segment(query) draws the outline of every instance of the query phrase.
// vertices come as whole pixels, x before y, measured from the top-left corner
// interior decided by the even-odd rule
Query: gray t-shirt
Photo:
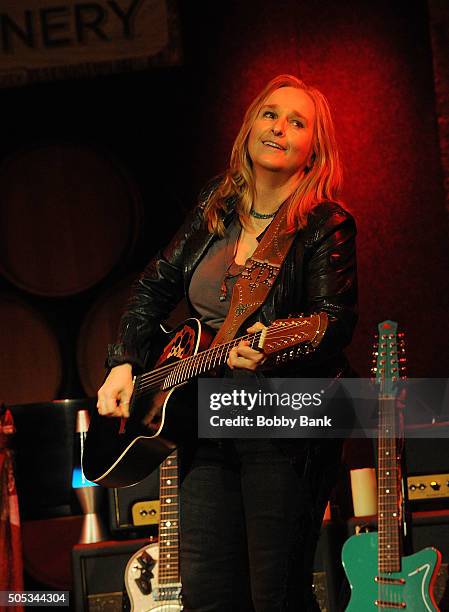
[[[227,229],[224,237],[215,241],[209,249],[195,270],[191,279],[189,289],[189,298],[193,306],[200,316],[200,320],[213,328],[219,330],[228,312],[233,288],[238,277],[244,266],[235,263],[235,253],[241,229],[241,225],[237,216]]]

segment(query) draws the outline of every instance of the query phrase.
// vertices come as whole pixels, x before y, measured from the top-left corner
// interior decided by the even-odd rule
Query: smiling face
[[[315,121],[315,106],[312,100],[304,90],[291,87],[281,87],[270,94],[260,109],[250,131],[248,142],[248,150],[256,175],[263,171],[282,173],[287,178],[301,174],[305,167],[311,163]]]

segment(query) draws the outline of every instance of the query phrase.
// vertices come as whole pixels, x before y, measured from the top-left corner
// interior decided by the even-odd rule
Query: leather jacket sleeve
[[[157,253],[146,267],[138,280],[133,287],[132,295],[120,322],[117,343],[108,345],[108,355],[105,366],[109,368],[125,363],[131,363],[134,369],[143,370],[146,356],[152,338],[161,322],[168,317],[170,313],[182,298],[184,293],[183,278],[183,251],[186,242],[193,233],[199,229],[203,222],[203,215],[204,204],[200,203],[187,216],[184,222],[168,245]]]
[[[323,311],[329,315],[329,326],[318,349],[309,357],[309,363],[317,363],[341,353],[342,349],[349,344],[357,321],[357,283],[355,239],[356,229],[353,217],[338,205],[328,204],[331,213],[320,219],[317,225],[311,224],[312,236],[306,239],[304,254],[304,310],[308,313]],[[318,215],[321,205],[317,210]]]

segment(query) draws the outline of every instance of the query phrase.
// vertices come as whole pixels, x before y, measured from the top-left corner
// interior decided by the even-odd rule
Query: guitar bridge
[[[153,599],[156,601],[176,601],[180,600],[181,592],[181,585],[177,583],[175,584],[169,584],[159,587],[153,591]]]
[[[375,600],[374,604],[379,607],[383,609],[383,608],[402,609],[406,608],[407,606],[405,602],[391,602],[380,600]]]
[[[399,585],[403,585],[406,583],[405,579],[401,578],[400,579],[388,578],[380,576],[376,576],[374,580],[378,583],[385,584]]]

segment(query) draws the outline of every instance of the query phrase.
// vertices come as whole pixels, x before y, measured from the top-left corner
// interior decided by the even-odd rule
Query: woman
[[[158,326],[185,294],[195,316],[218,330],[226,316],[233,287],[241,270],[281,207],[288,207],[287,221],[295,236],[279,273],[262,306],[244,324],[250,333],[292,313],[325,311],[329,316],[328,330],[315,352],[267,374],[292,377],[334,377],[347,374],[349,368],[341,350],[349,343],[356,320],[355,225],[352,216],[337,203],[341,182],[341,171],[328,104],[320,92],[290,75],[281,75],[270,81],[249,107],[233,148],[229,168],[203,192],[199,204],[168,246],[149,263],[137,285],[121,322],[119,342],[109,347],[109,374],[98,394],[98,412],[103,415],[127,416],[132,387],[132,370],[143,368],[145,355]],[[184,609],[193,612],[272,612],[288,610],[318,610],[311,588],[313,558],[325,505],[336,477],[341,443],[336,440],[198,440],[184,451],[184,476],[181,488],[181,569]],[[265,355],[242,342],[230,352],[228,365],[235,375],[266,369]]]

